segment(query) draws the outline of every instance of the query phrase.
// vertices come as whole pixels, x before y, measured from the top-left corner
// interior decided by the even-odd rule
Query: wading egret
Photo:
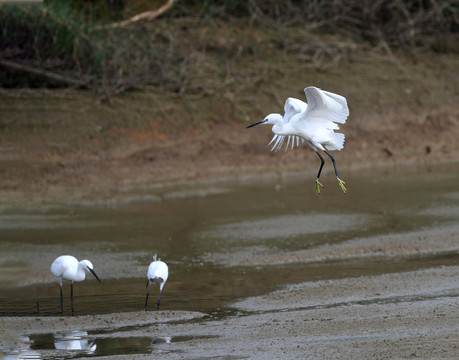
[[[154,261],[149,265],[147,276],[147,291],[145,305],[145,310],[147,310],[147,306],[148,300],[151,284],[159,284],[160,288],[159,290],[159,294],[157,302],[157,308],[160,309],[160,299],[162,290],[167,280],[168,276],[168,268],[167,264],[160,260],[155,254],[153,258]]]
[[[74,282],[79,282],[84,280],[86,275],[86,271],[91,272],[100,283],[100,280],[93,269],[93,265],[89,260],[85,260],[79,261],[74,257],[69,255],[63,255],[55,259],[51,266],[51,273],[58,278],[60,286],[60,299],[61,313],[63,316],[63,289],[62,280],[69,280],[71,283],[71,305],[72,317],[74,314],[73,283]]]
[[[291,149],[300,144],[306,142],[317,154],[321,161],[315,184],[315,189],[316,195],[320,195],[320,187],[323,187],[319,180],[324,163],[324,159],[320,154],[318,150],[322,150],[331,158],[339,185],[345,194],[346,192],[345,182],[339,178],[335,160],[334,157],[326,150],[342,150],[345,138],[344,134],[333,132],[339,129],[338,123],[344,124],[349,114],[349,111],[345,97],[312,86],[304,89],[307,99],[307,103],[295,98],[288,98],[285,103],[284,109],[285,113],[283,117],[281,114],[270,114],[263,120],[246,127],[248,128],[262,124],[268,124],[273,125],[272,130],[275,134],[269,145],[275,142],[271,150],[280,150],[287,137],[286,151],[291,143]]]

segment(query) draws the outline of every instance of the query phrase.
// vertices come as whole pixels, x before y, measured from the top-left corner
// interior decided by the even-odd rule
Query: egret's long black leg
[[[60,285],[60,300],[61,314],[63,317],[63,293],[62,282]]]
[[[335,160],[333,156],[325,150],[323,151],[331,158],[334,168],[335,173],[337,178],[339,178],[338,172],[337,169]]]
[[[147,305],[149,296],[150,288],[151,284],[149,280],[147,282],[147,291],[145,303],[145,311],[147,311]]]
[[[344,184],[345,184],[345,182],[339,178],[338,172],[337,169],[335,160],[333,156],[325,150],[324,151],[331,159],[334,167],[336,178],[337,176],[338,183],[341,188],[342,189],[345,194],[347,190]]]
[[[71,283],[71,308],[72,316],[74,316],[74,303],[73,288],[73,280]]]
[[[321,164],[317,175],[317,179],[319,179],[321,174],[322,168],[323,170],[324,162],[325,162],[323,157],[322,157],[318,151],[315,151],[319,158],[320,158],[321,162]]]
[[[319,157],[321,161],[321,163],[317,176],[315,184],[315,189],[316,195],[317,197],[320,193],[320,187],[324,187],[323,186],[319,181],[320,176],[324,165],[324,159],[317,150],[316,153]]]
[[[160,289],[157,303],[157,308],[159,311],[160,305],[160,299],[161,295],[161,291]]]

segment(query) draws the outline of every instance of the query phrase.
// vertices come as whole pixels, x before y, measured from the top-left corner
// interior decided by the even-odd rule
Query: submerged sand
[[[451,225],[404,233],[398,233],[368,237],[355,238],[341,243],[333,244],[327,244],[310,249],[300,250],[288,252],[264,254],[256,257],[249,253],[241,252],[230,258],[220,255],[214,256],[223,264],[233,266],[241,265],[246,266],[253,266],[282,264],[299,262],[304,263],[310,263],[328,261],[336,261],[382,257],[416,256],[421,255],[431,255],[459,252],[459,225]]]

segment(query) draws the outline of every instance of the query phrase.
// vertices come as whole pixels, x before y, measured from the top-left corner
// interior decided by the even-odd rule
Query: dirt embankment
[[[268,127],[245,129],[248,124],[258,121],[270,112],[282,112],[284,99],[289,96],[304,98],[303,87],[313,85],[344,95],[348,99],[351,115],[341,130],[346,136],[345,149],[335,155],[340,168],[356,168],[381,164],[403,164],[411,162],[434,163],[457,159],[459,154],[459,85],[459,55],[430,55],[414,58],[389,58],[355,49],[347,60],[327,72],[320,72],[303,65],[299,59],[287,54],[284,62],[279,62],[277,71],[232,99],[221,95],[203,96],[174,94],[156,89],[126,93],[103,103],[90,99],[90,94],[73,91],[33,91],[25,92],[3,91],[0,106],[1,120],[0,147],[0,206],[8,206],[93,201],[122,200],[152,192],[165,191],[165,186],[186,182],[205,182],[221,179],[234,179],[249,175],[301,171],[314,176],[318,166],[316,155],[306,147],[286,152],[271,153],[266,146],[272,134]]]

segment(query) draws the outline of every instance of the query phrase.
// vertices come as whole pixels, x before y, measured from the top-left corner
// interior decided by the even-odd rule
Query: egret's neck
[[[271,114],[267,116],[268,122],[268,124],[272,124],[273,125],[272,130],[275,134],[279,134],[282,130],[284,123],[283,118],[281,114]]]
[[[291,135],[291,131],[290,126],[288,123],[286,125],[283,121],[277,122],[273,125],[272,131],[277,135],[284,136]]]
[[[78,265],[78,267],[75,281],[83,281],[85,278],[86,274],[85,269],[86,269],[86,265],[80,262]]]
[[[282,127],[283,127],[281,124],[277,124],[277,123],[273,125],[272,130],[275,134],[279,135],[283,135],[279,133],[282,131]]]

